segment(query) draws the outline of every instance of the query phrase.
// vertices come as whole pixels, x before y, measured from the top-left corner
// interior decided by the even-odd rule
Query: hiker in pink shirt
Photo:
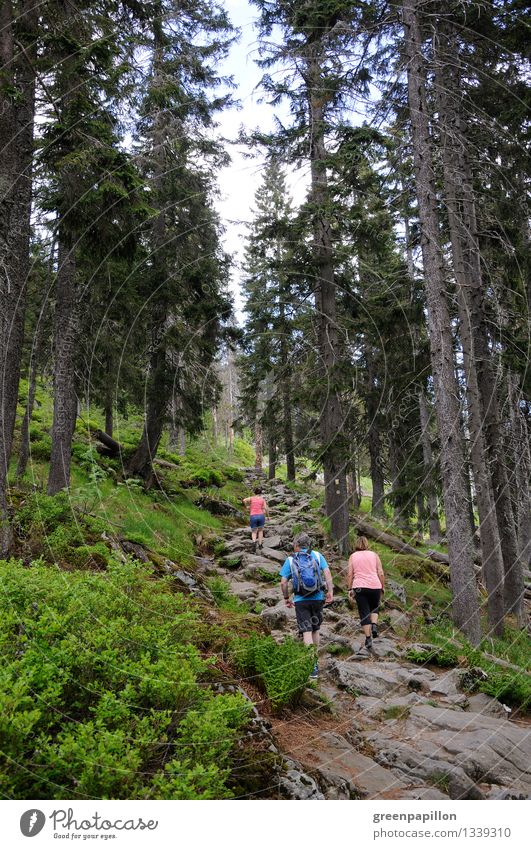
[[[372,649],[372,639],[378,636],[377,624],[378,620],[378,612],[381,596],[384,592],[385,578],[380,558],[376,553],[369,550],[367,537],[361,536],[356,541],[355,552],[349,557],[347,584],[350,597],[355,599],[357,604],[361,623],[365,636],[365,648],[368,650]]]
[[[256,486],[253,496],[243,499],[243,504],[249,507],[250,511],[250,525],[252,533],[252,541],[256,544],[258,535],[258,548],[262,550],[263,544],[263,538],[265,521],[266,515],[269,519],[269,510],[266,502],[262,495],[262,489]]]

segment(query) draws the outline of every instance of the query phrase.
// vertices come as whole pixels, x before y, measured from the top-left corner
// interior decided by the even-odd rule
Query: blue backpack
[[[294,593],[304,597],[312,595],[321,590],[324,584],[322,571],[319,557],[315,552],[301,551],[296,552],[290,559],[291,574],[293,589]]]

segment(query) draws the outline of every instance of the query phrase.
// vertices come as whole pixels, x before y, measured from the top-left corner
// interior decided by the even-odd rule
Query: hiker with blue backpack
[[[319,634],[323,616],[323,606],[333,601],[333,584],[330,570],[325,558],[320,552],[312,550],[309,535],[301,532],[294,538],[294,554],[286,559],[279,573],[281,577],[281,589],[286,605],[295,608],[297,623],[305,645],[314,646],[317,653],[319,643]],[[318,666],[317,661],[310,677],[315,680],[318,676]],[[290,600],[289,581],[292,581],[293,601]]]

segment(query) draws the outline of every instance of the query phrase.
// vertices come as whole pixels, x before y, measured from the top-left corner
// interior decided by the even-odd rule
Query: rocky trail
[[[278,781],[281,794],[289,798],[449,799],[531,799],[531,723],[525,718],[513,718],[508,708],[484,693],[464,693],[463,676],[474,674],[474,670],[429,668],[408,662],[404,656],[415,644],[405,635],[408,629],[407,601],[403,586],[388,581],[384,606],[390,623],[375,640],[372,655],[360,647],[363,642],[357,611],[351,609],[344,593],[339,593],[331,606],[325,609],[319,661],[320,675],[316,690],[309,688],[301,706],[287,715],[264,723],[257,712],[256,721],[269,738],[270,750],[281,752],[286,768]],[[293,492],[275,480],[264,487],[271,513],[263,550],[255,555],[247,526],[226,531],[226,551],[222,558],[209,564],[209,570],[224,577],[237,599],[258,602],[263,608],[259,614],[274,638],[280,641],[288,634],[296,635],[295,613],[283,605],[278,584],[278,569],[291,549],[293,530],[307,529],[329,562],[336,585],[344,585],[345,564],[315,536],[316,523],[308,497]]]

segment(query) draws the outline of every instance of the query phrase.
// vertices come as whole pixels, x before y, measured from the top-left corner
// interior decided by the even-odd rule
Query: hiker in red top
[[[250,525],[252,533],[252,539],[256,547],[258,535],[258,549],[263,549],[263,538],[265,521],[266,515],[269,519],[269,509],[265,500],[262,495],[262,491],[261,487],[256,487],[253,496],[243,499],[244,505],[250,507]]]

